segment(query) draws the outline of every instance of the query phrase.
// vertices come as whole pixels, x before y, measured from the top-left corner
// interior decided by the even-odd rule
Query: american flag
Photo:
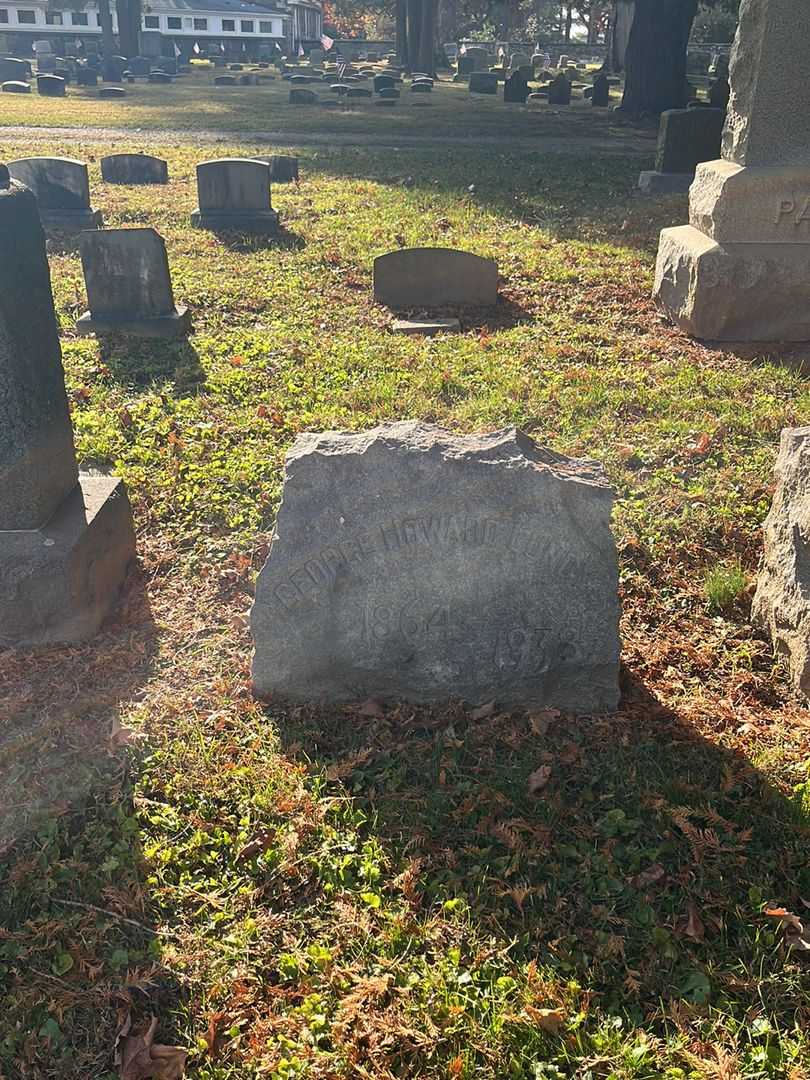
[[[345,60],[340,60],[337,65],[337,70],[338,80],[342,80],[344,76],[346,69],[347,65]]]

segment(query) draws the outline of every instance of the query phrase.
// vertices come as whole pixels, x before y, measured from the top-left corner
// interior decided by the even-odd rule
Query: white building
[[[282,0],[260,4],[241,0],[144,0],[141,27],[143,31],[160,32],[163,37],[163,55],[173,57],[175,43],[187,56],[196,42],[201,54],[218,52],[232,58],[240,56],[253,59],[273,52],[275,44],[287,53],[300,42],[318,42],[322,32],[322,14],[320,0]],[[59,6],[58,0],[0,0],[0,52],[29,57],[35,40],[49,40],[57,53],[64,55],[85,49],[88,42],[101,37],[97,5],[90,0],[82,8],[78,4]],[[115,4],[111,2],[114,32],[118,33]]]

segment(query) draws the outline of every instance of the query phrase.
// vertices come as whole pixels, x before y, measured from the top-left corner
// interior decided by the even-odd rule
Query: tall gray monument
[[[662,231],[653,293],[675,322],[695,338],[731,341],[810,341],[810,83],[805,72],[810,45],[810,4],[793,0],[742,0],[739,25],[731,62],[731,97],[723,140],[722,159],[699,165],[690,193],[690,224]]]
[[[613,494],[598,462],[571,460],[544,448],[514,429],[465,437],[406,420],[357,433],[330,432],[300,435],[288,455],[282,504],[269,557],[259,577],[251,622],[256,646],[252,677],[258,693],[296,700],[359,701],[371,696],[426,702],[459,698],[478,703],[494,698],[502,705],[546,705],[574,711],[608,711],[618,705],[619,615],[617,558],[610,522]]]
[[[77,467],[43,232],[34,193],[10,178],[6,166],[0,166],[0,647],[80,640],[93,634],[112,605],[134,553],[134,537],[129,502],[122,482],[115,477],[82,475]]]

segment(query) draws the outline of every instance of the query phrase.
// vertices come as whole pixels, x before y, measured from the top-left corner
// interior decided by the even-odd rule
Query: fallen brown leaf
[[[542,1030],[555,1036],[566,1023],[566,1014],[564,1009],[560,1008],[555,1009],[541,1008],[530,1005],[526,1005],[523,1010],[527,1017],[539,1026]]]
[[[545,788],[550,779],[552,770],[550,765],[544,764],[529,775],[528,782],[528,793],[530,796],[536,794]]]
[[[495,701],[493,700],[478,707],[471,712],[471,720],[476,721],[487,718],[493,715],[495,711]]]
[[[531,713],[528,717],[532,733],[539,736],[545,736],[552,721],[558,719],[560,715],[560,711],[555,709],[545,709],[535,713]]]
[[[697,942],[702,942],[705,934],[705,928],[694,904],[690,903],[688,906],[688,915],[683,930],[684,935]]]
[[[382,718],[386,715],[381,702],[373,698],[369,698],[358,707],[357,714],[362,717],[373,718]]]
[[[236,863],[238,864],[266,851],[271,847],[276,835],[275,830],[262,830],[256,834],[252,839],[241,848],[236,857]]]
[[[179,1080],[184,1074],[187,1052],[179,1048],[157,1044],[153,1042],[158,1022],[157,1017],[153,1017],[146,1032],[140,1035],[128,1035],[120,1042],[120,1080]]]

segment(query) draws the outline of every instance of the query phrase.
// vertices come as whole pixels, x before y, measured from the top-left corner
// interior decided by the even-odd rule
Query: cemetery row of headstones
[[[52,233],[78,232],[89,310],[77,322],[78,333],[118,333],[154,337],[180,337],[190,329],[188,307],[175,305],[164,239],[152,228],[102,229],[101,212],[91,208],[87,165],[70,159],[33,158],[11,161],[7,167],[12,180],[26,185],[36,195],[42,222]],[[379,257],[374,264],[374,297],[395,311],[496,304],[498,269],[494,261],[465,252],[443,249],[407,249]],[[198,206],[190,219],[194,226],[215,231],[233,231],[274,235],[279,229],[278,214],[269,203],[273,179],[298,180],[297,158],[275,157],[267,159],[221,159],[197,165]],[[101,159],[101,175],[108,183],[167,183],[168,163],[147,154],[115,154]],[[393,332],[426,335],[460,329],[458,318],[395,319]]]
[[[257,694],[297,700],[354,701],[370,697],[427,702],[458,698],[477,703],[494,697],[504,707],[538,705],[578,712],[611,711],[619,703],[620,613],[617,552],[610,522],[614,496],[600,463],[560,456],[513,429],[482,435],[459,436],[419,422],[403,421],[361,432],[301,434],[288,454],[282,503],[270,555],[259,577],[251,620],[255,649],[252,677]],[[22,647],[51,642],[78,642],[93,636],[115,602],[135,552],[132,516],[125,488],[119,479],[77,470],[45,244],[34,195],[0,169],[0,482],[4,495],[0,510],[0,646]],[[810,428],[784,432],[779,460],[779,485],[766,529],[765,560],[753,614],[788,655],[797,689],[810,696],[810,561],[806,556],[810,494]],[[393,284],[384,264],[375,283],[385,297]],[[470,283],[485,296],[492,283],[485,271]],[[418,261],[401,271],[409,288],[416,286],[407,274],[426,266]]]

